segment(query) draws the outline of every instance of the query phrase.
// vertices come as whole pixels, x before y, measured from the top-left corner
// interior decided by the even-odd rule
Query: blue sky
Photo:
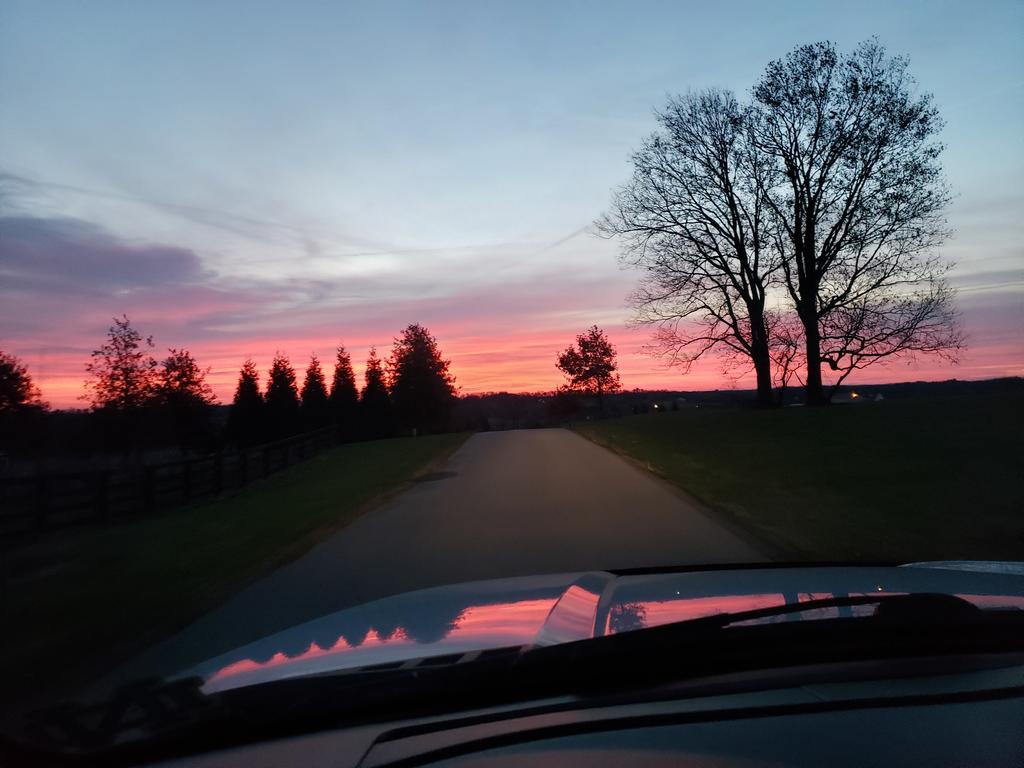
[[[946,123],[944,167],[957,198],[948,213],[956,235],[943,252],[954,260],[973,349],[953,377],[1024,371],[1021,223],[1024,164],[1024,6],[1021,2],[791,3],[506,3],[0,2],[0,215],[38,231],[47,220],[60,229],[32,247],[48,273],[7,287],[0,315],[0,346],[19,353],[61,392],[81,376],[73,355],[88,352],[116,312],[127,311],[164,346],[189,345],[205,350],[222,387],[228,388],[244,353],[267,356],[280,346],[299,358],[317,350],[324,358],[338,336],[359,348],[385,344],[406,322],[423,321],[439,335],[466,390],[552,386],[557,341],[596,321],[614,329],[627,385],[713,386],[720,374],[713,366],[684,380],[638,353],[647,333],[626,328],[625,296],[636,278],[617,266],[614,245],[584,232],[629,173],[629,153],[653,127],[652,111],[671,93],[717,85],[745,94],[768,62],[804,42],[831,39],[843,50],[874,34],[894,53],[907,55],[922,90],[932,91]],[[111,286],[45,279],[63,272],[60,259],[76,260],[75,237],[88,240],[92,274],[101,277],[132,259],[162,264],[149,283],[141,278]],[[14,262],[0,223],[0,269]],[[184,253],[179,278],[168,261],[167,250]],[[931,363],[919,363],[923,375],[944,377]]]

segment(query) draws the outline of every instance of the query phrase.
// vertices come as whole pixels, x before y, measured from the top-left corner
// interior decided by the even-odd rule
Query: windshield
[[[0,686],[0,732],[24,739],[23,718],[64,701],[100,700],[138,680],[198,680],[203,697],[354,670],[386,670],[617,636],[704,617],[835,599],[840,602],[758,618],[759,626],[874,617],[868,596],[951,595],[988,614],[1024,610],[1024,292],[1021,249],[1024,20],[1020,3],[872,6],[659,4],[190,2],[59,4],[0,0]]]

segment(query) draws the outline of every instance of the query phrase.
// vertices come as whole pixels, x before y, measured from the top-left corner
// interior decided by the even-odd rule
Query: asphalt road
[[[170,672],[271,633],[351,605],[405,591],[461,581],[547,573],[668,565],[763,561],[768,558],[753,545],[714,520],[696,504],[668,484],[566,429],[485,432],[472,436],[445,465],[388,502],[353,522],[294,562],[249,586],[227,603],[145,655],[139,662],[149,672]]]

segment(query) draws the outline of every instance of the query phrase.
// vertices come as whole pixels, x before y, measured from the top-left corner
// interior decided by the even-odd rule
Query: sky
[[[958,366],[927,358],[868,369],[853,383],[1024,375],[1024,4],[1017,2],[708,3],[438,2],[407,3],[113,2],[0,2],[0,348],[22,358],[52,406],[79,406],[85,364],[116,315],[125,314],[162,352],[185,346],[200,360],[222,402],[229,402],[242,361],[251,356],[265,372],[275,351],[286,352],[300,371],[314,352],[327,363],[340,342],[351,351],[359,375],[370,345],[386,351],[404,325],[422,322],[436,335],[463,392],[549,390],[560,383],[555,354],[591,323],[603,326],[617,347],[624,387],[706,389],[744,386],[711,358],[684,374],[643,353],[651,330],[631,327],[626,299],[639,275],[619,266],[617,242],[596,237],[590,227],[631,172],[630,154],[655,127],[653,112],[670,94],[721,86],[746,96],[767,63],[800,44],[828,39],[844,50],[875,34],[891,52],[907,56],[921,90],[932,92],[944,120],[944,166],[955,197],[947,215],[955,234],[941,252],[950,261],[969,345]]]

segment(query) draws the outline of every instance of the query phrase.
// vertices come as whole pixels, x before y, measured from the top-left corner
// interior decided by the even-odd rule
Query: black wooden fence
[[[13,536],[44,532],[79,524],[98,523],[144,515],[154,511],[180,506],[236,489],[311,456],[334,444],[334,428],[326,428],[246,450],[228,450],[204,456],[157,464],[21,477],[0,477],[0,536]]]

